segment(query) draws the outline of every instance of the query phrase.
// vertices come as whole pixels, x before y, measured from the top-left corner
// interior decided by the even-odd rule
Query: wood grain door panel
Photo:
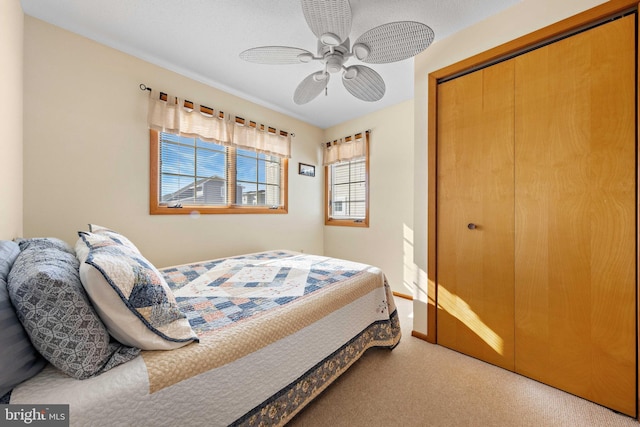
[[[514,65],[511,60],[492,67],[469,74],[438,86],[438,271],[438,312],[437,331],[439,344],[508,369],[514,370],[513,340],[514,296],[513,284],[514,270],[513,223],[514,219],[513,160],[513,104]],[[468,224],[474,224],[476,228],[470,229]]]
[[[633,416],[636,412],[636,281],[636,170],[635,125],[636,121],[635,16],[629,16],[597,27],[515,58],[515,343],[515,368],[517,372]]]

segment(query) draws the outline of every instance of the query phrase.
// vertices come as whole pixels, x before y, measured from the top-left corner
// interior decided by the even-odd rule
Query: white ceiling
[[[300,106],[293,103],[293,94],[298,84],[308,75],[321,68],[318,62],[296,65],[265,65],[246,62],[239,58],[239,52],[252,47],[274,45],[299,47],[315,53],[317,40],[306,23],[298,0],[22,0],[23,11],[27,14],[201,82],[320,127],[325,128],[413,98],[413,58],[390,64],[370,64],[385,80],[387,90],[382,100],[372,103],[359,100],[350,95],[335,76],[328,85],[328,96],[321,95],[310,103]],[[388,22],[404,20],[418,21],[429,25],[435,32],[435,42],[488,17],[514,4],[520,0],[350,0],[353,23],[351,41],[369,29]],[[175,94],[189,99],[197,97],[193,94]],[[207,100],[191,99],[206,104]]]

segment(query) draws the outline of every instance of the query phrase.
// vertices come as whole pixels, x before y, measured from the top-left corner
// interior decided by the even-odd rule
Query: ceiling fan
[[[380,100],[384,95],[386,88],[383,78],[372,68],[362,65],[345,66],[346,62],[353,57],[362,62],[374,64],[390,63],[413,57],[428,47],[434,39],[434,32],[430,27],[422,23],[411,21],[400,21],[387,23],[366,31],[350,47],[351,17],[351,8],[348,0],[300,0],[307,24],[318,39],[317,55],[303,49],[285,46],[267,46],[251,48],[240,53],[240,58],[253,63],[278,65],[308,63],[312,61],[319,61],[324,64],[324,68],[307,76],[298,86],[294,94],[294,102],[299,105],[305,104],[316,98],[327,86],[331,75],[342,71],[342,82],[346,89],[358,99],[371,102]]]

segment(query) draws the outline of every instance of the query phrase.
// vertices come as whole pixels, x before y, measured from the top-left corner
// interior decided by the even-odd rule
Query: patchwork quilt
[[[195,425],[212,426],[243,425],[283,425],[319,394],[371,347],[395,348],[400,339],[400,327],[392,295],[382,270],[368,265],[331,258],[285,251],[270,251],[173,267],[160,270],[173,292],[178,305],[200,338],[200,342],[170,351],[143,351],[140,357],[97,377],[82,381],[75,380],[50,367],[14,390],[10,403],[69,403],[71,425]]]
[[[367,266],[347,261],[311,255],[300,255],[279,251],[249,255],[165,269],[163,272],[176,297],[180,309],[187,314],[188,320],[199,336],[206,336],[223,327],[284,305],[338,282],[345,280],[363,272]]]

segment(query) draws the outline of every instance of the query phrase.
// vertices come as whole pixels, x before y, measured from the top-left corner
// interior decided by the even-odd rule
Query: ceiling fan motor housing
[[[326,68],[329,73],[336,73],[341,71],[343,64],[345,60],[341,54],[336,53],[332,54],[325,55]]]
[[[337,46],[329,46],[325,45],[319,41],[318,44],[318,56],[323,58],[323,62],[325,62],[327,72],[332,73],[336,73],[342,70],[344,64],[349,56],[350,42],[348,37],[343,43]]]

